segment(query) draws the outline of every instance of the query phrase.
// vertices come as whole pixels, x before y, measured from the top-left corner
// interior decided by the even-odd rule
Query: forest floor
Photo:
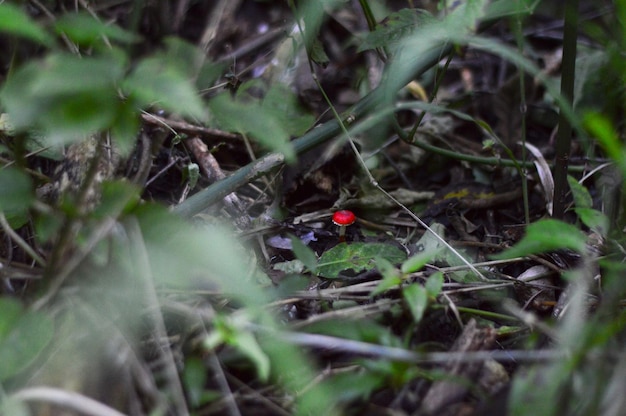
[[[14,356],[27,362],[1,371],[3,410],[17,409],[24,414],[71,414],[69,409],[108,414],[234,415],[336,414],[355,415],[467,415],[558,414],[616,414],[616,392],[624,386],[623,340],[624,336],[623,283],[609,296],[602,280],[606,269],[620,270],[620,255],[610,267],[600,261],[606,254],[608,221],[616,221],[620,175],[589,138],[576,133],[569,152],[570,185],[565,198],[564,228],[549,222],[555,206],[553,175],[560,107],[551,87],[562,78],[564,35],[562,2],[544,1],[532,13],[502,17],[478,26],[480,36],[502,45],[495,50],[470,44],[444,49],[431,66],[408,78],[399,62],[419,59],[402,40],[415,39],[416,28],[455,12],[434,1],[326,2],[318,32],[303,44],[290,2],[233,0],[208,2],[154,2],[139,9],[131,2],[92,6],[88,11],[142,37],[128,52],[131,59],[162,52],[184,71],[197,64],[195,84],[210,111],[208,122],[179,117],[155,104],[141,113],[141,130],[126,157],[114,161],[94,150],[103,144],[90,140],[70,143],[64,155],[29,154],[18,162],[39,186],[31,217],[13,235],[3,223],[3,298],[19,299],[32,313],[48,316],[50,333],[31,354]],[[598,103],[615,93],[605,83],[606,46],[598,40],[601,30],[611,31],[613,2],[580,2],[575,107],[607,109]],[[7,166],[19,147],[3,126],[2,164]],[[395,79],[408,81],[372,107],[366,101]],[[90,193],[83,179],[100,176],[119,184]],[[354,213],[357,221],[342,231],[332,216],[342,209]],[[34,17],[65,14],[63,2],[55,10],[33,3]],[[174,41],[178,37],[203,52],[204,62]],[[589,335],[594,321],[606,324],[607,336]],[[507,250],[535,239],[536,252]],[[25,48],[18,59],[27,62],[38,54]],[[521,60],[535,66],[536,72],[520,72]],[[587,345],[582,351],[569,348],[577,337]],[[167,206],[172,213],[147,208],[150,202]],[[226,182],[248,169],[253,171],[235,184]],[[207,241],[193,233],[213,228]],[[184,226],[169,220],[178,213],[185,217]],[[183,274],[186,285],[168,284]],[[74,189],[60,182],[79,178]],[[175,237],[190,222],[189,235]],[[585,236],[584,250],[579,250],[578,235]],[[29,340],[11,337],[14,347]],[[245,280],[227,280],[243,271]],[[21,401],[40,404],[19,408]]]

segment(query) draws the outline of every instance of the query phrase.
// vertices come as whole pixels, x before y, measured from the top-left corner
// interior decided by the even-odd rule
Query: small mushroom
[[[352,211],[346,210],[338,210],[333,215],[332,220],[335,225],[339,226],[339,242],[345,242],[345,235],[346,227],[352,225],[356,220],[356,215]]]

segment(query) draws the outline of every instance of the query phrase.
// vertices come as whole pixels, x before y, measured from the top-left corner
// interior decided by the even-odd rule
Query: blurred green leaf
[[[603,114],[593,112],[589,112],[584,115],[584,124],[591,134],[595,136],[609,157],[615,161],[620,168],[622,176],[626,176],[626,150],[623,146],[611,121]]]
[[[139,37],[131,32],[125,30],[116,25],[110,24],[106,24],[86,13],[69,13],[62,16],[55,22],[55,29],[58,34],[65,34],[69,39],[78,44],[84,46],[90,46],[106,38],[111,41],[123,43],[130,43],[138,41]]]
[[[317,257],[314,251],[303,243],[298,237],[291,235],[289,237],[292,243],[292,248],[293,252],[297,259],[301,261],[309,271],[314,272],[317,267]]]
[[[367,371],[358,371],[358,373],[353,372],[343,373],[337,373],[331,376],[327,382],[329,386],[336,395],[336,399],[346,402],[350,402],[361,399],[365,399],[371,395],[374,391],[384,386],[385,378],[379,374]]]
[[[609,220],[607,216],[601,212],[597,210],[590,208],[575,208],[574,210],[575,212],[583,223],[592,230],[603,236],[607,236],[609,225]]]
[[[419,323],[421,320],[428,305],[428,293],[426,289],[418,283],[414,283],[402,289],[403,299],[407,305],[415,323]]]
[[[53,321],[44,314],[24,310],[17,300],[2,298],[0,302],[0,382],[17,374],[31,364],[48,344],[53,337]]]
[[[200,72],[205,71],[210,68],[212,69],[215,64],[208,61],[204,53],[200,48],[177,37],[167,37],[162,41],[166,49],[156,57],[166,62],[178,72],[190,80],[198,76]]]
[[[128,212],[140,201],[141,189],[137,186],[125,180],[117,180],[115,181],[103,181],[102,186],[101,200],[93,213],[95,218],[117,217],[123,212]]]
[[[28,39],[47,46],[51,46],[53,43],[52,37],[19,8],[11,4],[4,2],[0,5],[0,32],[2,32]]]
[[[442,252],[444,246],[439,239],[430,232],[425,232],[424,234],[416,244],[417,250],[418,252],[405,261],[402,265],[401,268],[402,273],[406,274],[416,272],[423,268],[427,263],[431,261]],[[433,223],[430,227],[431,230],[442,238],[445,236],[445,227],[439,223]]]
[[[387,259],[379,257],[375,257],[376,266],[382,275],[382,279],[376,287],[371,293],[370,296],[376,296],[392,288],[397,287],[401,284],[403,280],[401,276],[400,271],[390,262]]]
[[[401,262],[406,259],[406,253],[395,246],[382,243],[341,243],[323,253],[318,263],[317,274],[327,278],[338,278],[342,272],[349,270],[358,273],[375,268],[376,266],[375,258],[379,257],[385,259],[393,264]]]
[[[229,94],[220,94],[209,101],[208,105],[214,118],[220,127],[232,131],[250,135],[269,150],[284,154],[287,161],[294,162],[295,154],[293,147],[289,141],[290,135],[275,111],[256,103],[248,103],[234,100]]]
[[[436,298],[441,292],[443,287],[444,277],[442,271],[438,271],[428,277],[426,281],[424,286],[430,298]]]
[[[0,169],[0,210],[7,215],[15,215],[26,212],[29,208],[35,197],[32,182],[30,178],[27,174],[15,167],[9,167]]]
[[[115,108],[116,112],[110,129],[113,140],[117,147],[116,149],[122,157],[129,156],[136,144],[137,134],[140,128],[139,105],[131,99],[127,99],[118,103]]]
[[[582,253],[585,251],[586,236],[579,229],[572,225],[553,219],[547,219],[535,222],[527,227],[525,236],[514,246],[492,257],[499,260],[525,256],[533,254],[538,254],[560,249],[570,249]]]
[[[382,48],[388,48],[396,46],[401,39],[413,33],[415,29],[429,23],[436,21],[434,17],[424,10],[406,8],[392,13],[385,18],[383,22],[378,25],[374,31],[370,32],[366,35],[358,49],[359,52],[371,49]]]
[[[141,60],[129,77],[123,82],[123,90],[143,106],[156,106],[175,113],[202,121],[207,120],[207,113],[201,100],[187,75],[178,69],[177,64],[157,56]]]
[[[42,60],[33,61],[25,65],[8,78],[0,93],[0,98],[9,116],[11,122],[17,130],[25,130],[42,129],[45,139],[55,142],[68,142],[81,139],[99,130],[108,128],[116,118],[119,101],[116,85],[124,74],[123,62],[108,56],[104,58],[82,58],[67,54],[53,54]]]
[[[568,175],[567,178],[573,197],[575,206],[578,208],[592,208],[593,203],[591,196],[586,188],[581,184],[573,177]]]
[[[523,0],[519,1],[501,0],[496,0],[488,3],[485,19],[495,19],[512,16],[523,15],[528,15],[532,14],[534,10],[540,2],[540,0]]]
[[[290,136],[299,136],[303,134],[313,125],[315,118],[309,113],[305,111],[296,95],[285,85],[277,83],[268,90],[262,101],[261,106],[268,114],[276,119]]]

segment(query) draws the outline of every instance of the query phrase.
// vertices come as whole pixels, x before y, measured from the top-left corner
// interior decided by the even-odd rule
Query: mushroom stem
[[[346,228],[348,227],[344,226],[340,226],[339,229],[339,242],[345,242],[345,238]]]

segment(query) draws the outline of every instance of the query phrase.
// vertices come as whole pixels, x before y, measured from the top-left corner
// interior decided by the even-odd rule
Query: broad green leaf
[[[375,257],[383,258],[392,263],[400,263],[406,259],[406,253],[395,246],[382,243],[362,243],[341,243],[325,252],[319,259],[317,271],[318,275],[328,278],[339,278],[341,273],[351,270],[355,273],[359,273],[376,267]]]
[[[51,46],[53,43],[52,37],[40,26],[33,21],[30,17],[19,8],[4,1],[0,6],[0,32],[2,32],[21,37],[34,41],[47,46]]]
[[[200,72],[210,70],[218,71],[220,74],[216,74],[214,80],[218,78],[221,73],[222,67],[208,61],[204,53],[200,48],[177,37],[168,37],[163,40],[165,50],[157,57],[167,62],[181,74],[190,79],[198,77]],[[212,83],[206,83],[207,79],[205,77],[205,83],[197,85],[209,85]]]
[[[575,208],[574,210],[582,222],[588,227],[602,236],[606,236],[608,232],[609,220],[607,216],[601,212],[597,210],[590,208]]]
[[[596,137],[608,156],[616,162],[620,168],[622,175],[626,177],[626,149],[624,149],[615,129],[610,120],[603,114],[592,112],[590,112],[584,115],[584,125],[590,132],[590,133]]]
[[[35,198],[32,182],[29,176],[22,171],[13,167],[0,169],[0,210],[7,215],[14,215],[26,212]]]
[[[182,374],[182,379],[184,384],[185,390],[189,396],[189,400],[193,406],[197,406],[201,404],[201,399],[206,386],[205,385],[207,377],[207,371],[201,359],[196,357],[190,357],[185,360],[185,362]]]
[[[489,4],[485,15],[485,19],[499,19],[504,17],[520,15],[531,15],[538,4],[539,4],[540,0],[523,0],[519,1],[501,0],[495,0]]]
[[[313,116],[305,111],[296,95],[285,85],[278,83],[268,90],[262,101],[262,108],[277,120],[290,136],[299,136],[305,133],[313,124],[315,120]]]
[[[317,267],[317,257],[314,251],[303,243],[297,236],[289,235],[290,239],[292,243],[292,248],[293,252],[297,259],[301,261],[305,266],[308,270],[314,272]]]
[[[18,302],[12,299],[0,299],[0,382],[17,374],[31,364],[48,344],[52,338],[54,331],[53,324],[50,318],[43,314],[24,310]]]
[[[269,358],[265,353],[253,335],[249,330],[238,330],[232,339],[230,344],[241,351],[245,355],[254,363],[258,377],[263,381],[267,381],[270,373],[270,362]]]
[[[116,25],[110,24],[106,24],[90,15],[86,13],[69,13],[60,17],[55,23],[55,29],[58,34],[64,34],[75,43],[85,46],[89,46],[106,38],[111,41],[123,43],[130,43],[138,41],[139,37],[134,34],[123,29]]]
[[[263,146],[272,151],[283,153],[287,161],[295,161],[295,153],[293,147],[289,141],[290,135],[275,111],[266,108],[256,103],[249,103],[235,100],[228,94],[220,94],[209,101],[208,105],[211,111],[213,117],[221,128],[251,136],[255,139]]]
[[[405,261],[402,265],[401,270],[404,274],[412,273],[420,270],[429,262],[433,260],[444,248],[444,247],[440,240],[427,231],[424,234],[416,244],[417,249],[418,252]],[[433,223],[430,227],[432,231],[443,237],[445,233],[445,227],[439,223]]]
[[[553,219],[547,219],[535,222],[527,227],[525,236],[514,246],[492,257],[499,260],[525,256],[533,254],[538,254],[560,249],[570,249],[580,253],[584,252],[586,237],[579,229],[572,225]]]
[[[117,217],[123,212],[129,212],[140,201],[141,189],[128,181],[124,180],[117,180],[115,181],[104,181],[102,184],[102,193],[100,202],[93,212],[94,217]]]
[[[408,307],[413,317],[414,323],[419,323],[421,320],[428,305],[428,293],[426,289],[418,283],[414,283],[404,288],[402,291],[403,298]]]
[[[362,371],[357,374],[353,372],[341,372],[333,374],[327,381],[332,390],[336,395],[336,399],[348,403],[355,401],[367,400],[372,395],[374,391],[379,389],[385,385],[386,380],[383,375],[374,373],[369,371],[363,372]]]
[[[428,294],[431,298],[436,298],[441,292],[443,285],[444,279],[443,272],[439,271],[429,276],[424,285],[425,288]]]
[[[197,119],[202,121],[206,120],[207,116],[203,103],[196,92],[190,79],[178,69],[176,64],[158,57],[151,57],[142,60],[123,84],[124,91],[143,106],[156,106],[180,115]]]
[[[118,103],[115,108],[116,112],[110,130],[113,139],[121,156],[125,157],[129,155],[135,147],[138,132],[140,127],[139,106],[132,99],[127,99]]]
[[[53,54],[42,60],[30,62],[18,70],[8,79],[0,93],[0,98],[9,116],[11,122],[17,130],[42,130],[45,137],[41,141],[60,142],[69,142],[82,139],[98,130],[107,129],[116,118],[119,101],[117,94],[117,84],[124,73],[123,61],[117,60],[110,56],[106,58],[81,58],[67,54]]]
[[[398,287],[403,281],[399,270],[390,262],[387,259],[379,257],[375,257],[376,266],[382,275],[382,279],[375,289],[371,292],[370,296],[375,296],[388,290],[395,287]]]
[[[593,203],[591,196],[586,188],[581,184],[573,177],[568,175],[567,178],[573,197],[576,208],[592,208]]]

